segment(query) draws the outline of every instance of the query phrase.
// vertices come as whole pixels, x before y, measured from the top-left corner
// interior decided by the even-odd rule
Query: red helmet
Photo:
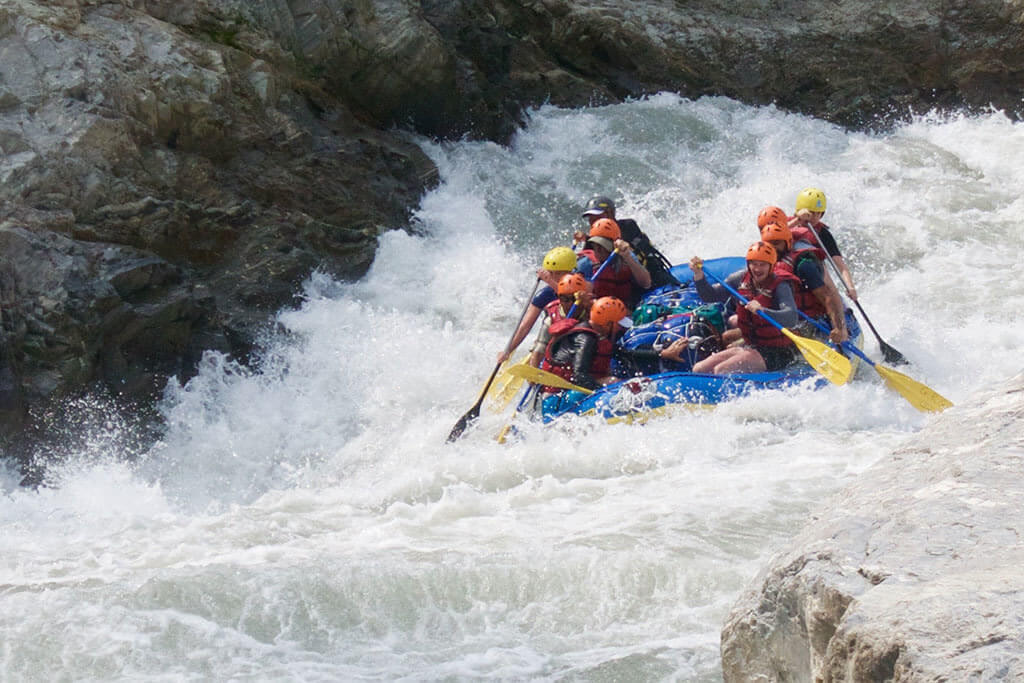
[[[785,241],[787,250],[792,249],[793,243],[793,238],[790,228],[784,224],[774,223],[770,223],[761,228],[761,239],[767,242],[780,241]]]
[[[591,226],[589,232],[589,237],[603,237],[613,241],[621,238],[621,231],[617,223],[613,220],[609,218],[603,218],[595,221]]]
[[[604,325],[619,321],[628,316],[629,312],[626,306],[620,299],[613,297],[603,297],[596,300],[591,309],[589,319],[592,324],[599,324]]]
[[[777,261],[777,252],[771,245],[764,241],[760,241],[751,245],[747,250],[746,257],[746,261],[762,261],[774,265]]]
[[[561,277],[557,284],[557,292],[558,296],[575,294],[586,290],[588,284],[586,279],[579,273],[569,273]]]
[[[767,225],[771,223],[778,223],[782,225],[788,225],[788,218],[784,210],[777,206],[767,206],[761,210],[758,215],[757,222],[758,228],[762,229]]]

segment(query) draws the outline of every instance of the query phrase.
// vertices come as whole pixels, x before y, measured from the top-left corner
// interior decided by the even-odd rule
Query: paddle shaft
[[[895,363],[907,363],[905,357],[898,351],[883,340],[873,325],[870,319],[857,299],[851,295],[850,288],[844,279],[832,256],[824,246],[816,230],[808,225],[808,230],[812,235],[818,247],[826,254],[826,258],[836,278],[842,284],[847,295],[853,302],[876,338],[886,360]]]
[[[501,361],[495,365],[476,402],[459,420],[453,427],[446,441],[451,442],[459,438],[464,431],[469,422],[477,418],[484,399],[502,364]],[[504,350],[508,351],[514,338],[519,326],[524,318],[541,283],[541,278],[537,278],[530,294],[509,340]]]
[[[748,299],[744,297],[736,290],[729,285],[722,279],[708,272],[704,271],[705,277],[709,278],[718,283],[740,302],[745,305],[750,303]],[[757,310],[757,314],[781,331],[787,329],[761,310]]]
[[[842,343],[844,349],[853,353],[869,364],[885,381],[888,386],[896,391],[915,408],[923,412],[938,412],[954,405],[950,401],[929,387],[897,371],[877,363],[872,360],[851,342],[846,341]],[[798,310],[799,315],[814,325],[825,334],[830,332],[818,321]]]

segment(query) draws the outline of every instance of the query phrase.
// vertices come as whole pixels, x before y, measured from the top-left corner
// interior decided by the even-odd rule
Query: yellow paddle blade
[[[823,343],[796,335],[786,328],[782,328],[782,332],[793,342],[810,365],[832,383],[838,385],[843,385],[848,381],[852,373],[852,367],[849,359]]]
[[[925,385],[895,370],[875,363],[875,369],[889,387],[897,391],[916,408],[923,412],[940,412],[945,409],[953,406],[953,403]]]
[[[510,374],[507,367],[508,362],[503,364],[496,381],[492,384],[487,396],[491,412],[503,413],[522,387],[524,380],[520,377]],[[524,365],[528,363],[530,356],[529,352],[513,365]]]
[[[587,394],[593,393],[593,391],[574,384],[552,373],[527,365],[514,365],[508,369],[508,372],[525,380],[532,383],[539,384],[577,391]]]

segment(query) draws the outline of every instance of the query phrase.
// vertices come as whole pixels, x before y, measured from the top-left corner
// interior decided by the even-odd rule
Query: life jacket
[[[551,324],[560,320],[565,319],[566,315],[561,306],[561,301],[557,298],[546,305],[544,309],[545,312],[548,316]]]
[[[558,344],[569,335],[580,332],[594,335],[598,337],[598,343],[589,372],[594,378],[609,375],[614,347],[613,341],[609,338],[603,338],[586,322],[581,323],[569,318],[564,318],[562,323],[575,322],[568,330],[557,333],[552,328],[552,338],[546,347],[544,357],[540,367],[568,381],[572,380],[572,366],[565,364],[555,364],[554,355]],[[549,393],[563,391],[558,387],[545,386],[544,391]]]
[[[823,267],[823,260],[828,257],[825,252],[808,241],[801,239],[797,240],[794,234],[794,244],[792,249],[781,259],[777,262],[774,268],[774,272],[788,274],[798,281],[793,287],[796,306],[800,311],[813,318],[818,318],[826,314],[827,310],[824,305],[803,282],[796,273],[797,266],[803,258],[815,258]],[[800,230],[810,232],[807,227]]]
[[[745,340],[756,347],[783,347],[789,345],[793,342],[777,328],[760,315],[749,312],[743,305],[736,307],[737,322]],[[773,271],[770,280],[765,286],[755,287],[748,271],[737,289],[740,294],[750,301],[756,301],[766,308],[772,308],[776,288],[784,281],[790,282],[795,291],[799,284],[799,279],[789,273]]]
[[[621,262],[621,254],[616,261],[608,265],[593,282],[593,295],[595,300],[602,297],[611,296],[618,298],[630,306],[631,302],[635,302],[634,289],[632,274],[628,266]],[[591,248],[579,251],[580,256],[586,256],[593,264],[595,272],[603,263]]]

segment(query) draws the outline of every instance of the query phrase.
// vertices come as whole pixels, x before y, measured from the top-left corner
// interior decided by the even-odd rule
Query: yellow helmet
[[[543,268],[550,271],[571,271],[576,268],[577,260],[576,254],[571,248],[564,246],[560,246],[552,249],[545,255],[542,264]]]
[[[796,212],[805,209],[815,212],[825,213],[826,209],[826,198],[825,194],[822,190],[815,188],[806,188],[799,193],[796,199]]]

